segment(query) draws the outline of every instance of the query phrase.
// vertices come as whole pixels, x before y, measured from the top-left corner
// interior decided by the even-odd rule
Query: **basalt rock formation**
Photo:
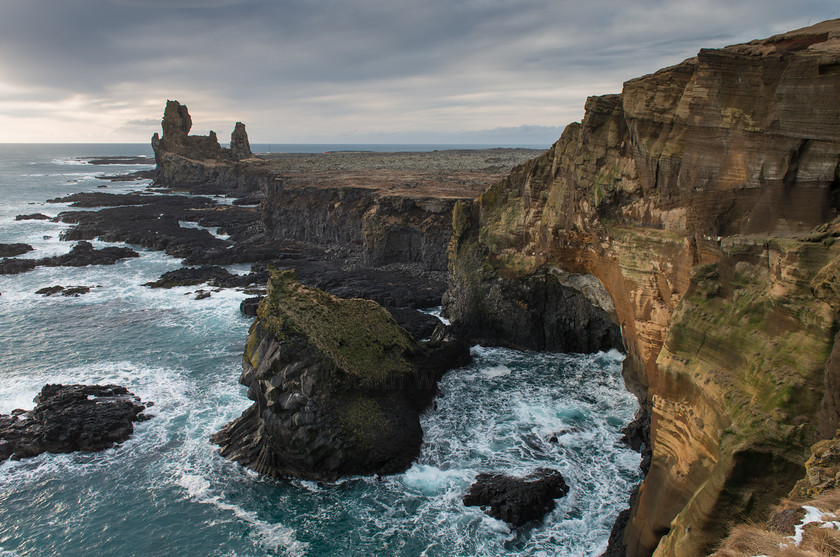
[[[733,517],[758,519],[805,474],[804,465],[816,440],[833,436],[840,422],[837,317],[840,306],[840,225],[836,220],[840,187],[840,19],[763,40],[701,52],[693,59],[626,83],[621,94],[589,98],[583,122],[569,125],[549,152],[519,167],[472,202],[456,205],[450,255],[450,287],[444,302],[455,329],[477,340],[552,349],[568,349],[569,345],[593,349],[613,343],[605,315],[618,327],[627,355],[624,366],[625,383],[639,398],[650,435],[650,469],[634,500],[618,549],[630,555],[694,556],[711,554]],[[561,319],[563,304],[569,304],[571,318]]]
[[[555,508],[555,499],[565,496],[570,489],[559,471],[544,468],[540,468],[525,477],[514,477],[501,474],[479,474],[463,499],[464,506],[480,506],[492,517],[502,520],[515,527],[524,525],[531,521],[541,520],[545,515]]]
[[[248,387],[248,395],[255,403],[239,417],[213,436],[212,441],[221,446],[220,454],[265,475],[329,481],[351,474],[389,474],[406,470],[419,452],[422,436],[419,417],[436,392],[437,379],[449,368],[469,361],[468,349],[460,343],[417,343],[382,307],[369,300],[340,298],[300,285],[292,271],[274,271],[269,279],[266,298],[261,302],[246,345],[240,382]]]
[[[142,404],[139,399],[123,387],[115,385],[71,385],[49,384],[44,386],[35,399],[37,405],[32,411],[14,410],[11,415],[0,415],[0,462],[10,458],[14,460],[36,456],[44,452],[63,453],[78,451],[96,451],[111,447],[126,440],[133,431],[133,422],[149,419],[143,412],[150,403]]]

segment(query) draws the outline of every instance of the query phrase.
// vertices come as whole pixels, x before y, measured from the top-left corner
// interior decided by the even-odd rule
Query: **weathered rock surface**
[[[156,132],[152,138],[152,146],[155,154],[156,170],[156,183],[163,185],[205,194],[216,193],[246,193],[258,190],[261,178],[257,175],[247,176],[239,172],[242,161],[250,152],[250,147],[244,126],[237,125],[231,137],[232,150],[222,148],[218,142],[215,132],[211,131],[208,136],[188,135],[193,123],[187,108],[176,101],[168,100],[166,106],[162,123],[163,135],[159,136]]]
[[[220,454],[268,476],[292,476],[314,480],[332,480],[348,474],[391,474],[406,469],[419,452],[422,436],[418,414],[429,404],[435,392],[437,381],[446,369],[469,361],[468,349],[462,344],[417,344],[384,309],[369,300],[343,300],[297,283],[293,272],[274,272],[269,280],[267,297],[259,304],[258,316],[251,328],[243,360],[243,372],[240,382],[248,387],[248,397],[255,401],[248,410],[213,436],[212,441],[221,445]]]
[[[555,500],[566,495],[570,489],[559,472],[551,469],[541,468],[524,477],[515,477],[502,474],[479,474],[467,493],[463,498],[463,503],[467,506],[480,506],[489,515],[517,527],[532,521],[539,520],[555,508]]]
[[[139,257],[138,253],[130,248],[122,247],[108,247],[96,250],[90,242],[82,241],[73,246],[68,254],[38,259],[17,259],[7,258],[0,260],[0,274],[15,274],[31,270],[38,266],[56,267],[61,266],[111,265],[125,258]]]
[[[560,310],[543,315],[525,298],[503,306],[506,292],[528,291],[533,280],[552,275],[610,316],[620,329],[627,355],[623,375],[650,416],[651,467],[635,501],[622,539],[628,555],[708,555],[723,536],[732,516],[758,517],[802,477],[809,448],[819,435],[832,435],[838,421],[839,358],[830,357],[835,341],[840,250],[834,242],[835,225],[822,226],[837,215],[840,139],[840,21],[836,20],[764,40],[700,53],[684,63],[626,83],[621,94],[587,99],[585,120],[567,127],[559,141],[544,155],[517,168],[473,202],[456,205],[446,308],[454,326],[478,337],[489,333],[501,342],[541,342],[545,335],[516,336],[505,322],[537,323],[536,331],[554,326]],[[504,307],[504,320],[493,316]]]
[[[63,453],[78,451],[96,451],[108,448],[127,439],[133,431],[133,423],[149,419],[143,412],[146,408],[139,399],[123,387],[115,385],[71,385],[49,384],[44,386],[35,400],[37,406],[30,412],[16,411],[9,415],[0,415],[0,462],[10,458],[14,460],[36,456],[44,452]]]
[[[250,146],[247,134],[245,130],[245,125],[241,122],[236,122],[234,129],[231,135],[230,148],[232,158],[236,161],[253,157]]]
[[[0,243],[0,257],[12,257],[26,253],[33,250],[32,246],[27,244],[21,243],[6,244]]]

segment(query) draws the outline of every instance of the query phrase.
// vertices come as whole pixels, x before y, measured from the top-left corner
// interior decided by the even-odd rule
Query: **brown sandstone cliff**
[[[581,323],[547,323],[558,311],[545,311],[544,301],[525,298],[523,284],[553,280],[590,302],[619,326],[627,355],[624,372],[628,387],[638,394],[650,425],[650,469],[634,500],[622,541],[629,555],[707,555],[725,534],[727,523],[737,517],[759,517],[804,475],[804,463],[816,438],[831,436],[837,426],[838,358],[832,354],[838,309],[840,248],[833,243],[837,226],[822,226],[837,216],[840,181],[840,19],[759,41],[701,52],[694,59],[626,83],[621,94],[587,99],[584,121],[568,126],[559,141],[544,155],[517,168],[474,201],[456,205],[450,255],[450,288],[444,302],[454,325],[464,334],[486,341],[565,350],[563,328],[580,331]],[[552,335],[516,335],[510,317],[532,323],[534,330],[561,328]],[[592,344],[593,334],[588,331],[576,340]]]

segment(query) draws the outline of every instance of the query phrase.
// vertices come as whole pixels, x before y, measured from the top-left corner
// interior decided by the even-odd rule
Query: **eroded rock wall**
[[[700,53],[696,58],[625,84],[622,94],[588,98],[583,122],[568,126],[557,143],[544,155],[520,167],[473,202],[456,206],[446,307],[454,326],[477,338],[493,335],[542,349],[539,335],[517,336],[507,324],[537,319],[537,329],[557,326],[557,312],[537,311],[518,294],[553,273],[584,278],[572,286],[619,327],[627,355],[624,377],[650,415],[652,454],[649,472],[635,500],[623,542],[629,555],[707,555],[733,517],[758,517],[800,478],[818,427],[825,432],[837,423],[836,394],[824,387],[837,385],[835,358],[829,359],[834,342],[837,297],[813,292],[833,292],[838,282],[832,272],[840,252],[833,242],[833,226],[811,231],[836,217],[840,149],[840,21],[836,20],[764,40]],[[498,299],[515,299],[498,313]]]

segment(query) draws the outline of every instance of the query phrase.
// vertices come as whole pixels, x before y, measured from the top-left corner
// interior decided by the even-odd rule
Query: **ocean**
[[[251,320],[237,309],[245,294],[234,290],[215,291],[209,299],[195,300],[195,286],[156,291],[141,285],[180,265],[178,259],[133,245],[142,256],[109,266],[40,268],[18,275],[0,275],[0,413],[33,408],[33,398],[45,383],[118,383],[153,404],[151,420],[137,424],[131,439],[112,449],[94,453],[50,454],[0,464],[0,556],[136,555],[141,556],[336,556],[599,555],[605,548],[613,521],[640,479],[639,456],[620,443],[621,429],[633,418],[638,402],[623,388],[620,353],[550,354],[474,346],[474,363],[446,374],[434,407],[422,417],[425,442],[419,460],[405,473],[384,477],[352,477],[330,484],[264,478],[220,457],[207,438],[251,404],[238,382],[243,346]],[[39,257],[67,253],[72,244],[58,239],[67,225],[45,221],[14,221],[15,215],[40,212],[54,217],[67,206],[44,201],[79,191],[128,192],[144,188],[147,182],[106,182],[96,177],[151,168],[143,165],[93,166],[79,157],[152,154],[148,145],[0,145],[0,243],[30,243],[36,250],[21,257]],[[528,473],[538,466],[560,469],[571,489],[543,523],[515,531],[460,500],[477,473],[485,472]],[[53,285],[93,287],[90,293],[77,297],[44,297],[33,292]],[[334,146],[307,146],[309,152],[340,150]]]

